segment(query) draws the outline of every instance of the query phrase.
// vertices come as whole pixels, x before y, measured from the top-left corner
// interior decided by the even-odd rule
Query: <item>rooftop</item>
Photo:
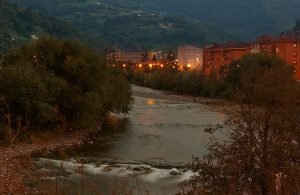
[[[243,49],[249,47],[250,44],[246,42],[240,42],[228,41],[230,42],[220,44],[216,43],[212,46],[206,48],[206,50],[211,50],[226,49]]]
[[[291,31],[289,31],[285,33],[281,33],[280,35],[276,36],[268,35],[264,35],[257,37],[257,42],[271,42],[288,41],[300,41],[300,31],[295,31],[297,32]]]

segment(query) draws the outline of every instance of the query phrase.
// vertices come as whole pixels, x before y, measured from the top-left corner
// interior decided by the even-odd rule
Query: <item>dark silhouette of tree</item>
[[[293,31],[295,31],[295,32],[300,30],[300,20],[296,20],[295,23],[295,27],[294,25]]]
[[[300,189],[300,145],[300,102],[299,98],[300,92],[300,86],[294,78],[293,69],[276,58],[259,55],[248,56],[239,61],[239,66],[231,66],[232,70],[238,81],[234,88],[233,100],[235,104],[226,109],[226,119],[222,127],[211,128],[206,130],[211,132],[220,131],[226,129],[226,136],[219,136],[212,140],[210,147],[210,153],[202,159],[198,158],[194,158],[193,162],[190,164],[190,168],[199,174],[182,186],[181,194],[197,194],[205,192],[233,194],[297,194]]]
[[[18,125],[21,120],[21,127],[29,132],[35,130],[42,130],[60,127],[66,123],[73,127],[88,128],[99,128],[110,112],[121,113],[128,113],[132,99],[130,86],[123,71],[111,67],[107,67],[105,61],[100,57],[98,53],[87,47],[75,41],[64,41],[51,37],[42,37],[38,40],[36,40],[13,51],[4,57],[3,64],[3,69],[0,70],[0,133],[5,131],[6,127],[18,129],[14,124]]]
[[[157,61],[157,58],[155,54],[154,54],[152,58],[152,61]]]

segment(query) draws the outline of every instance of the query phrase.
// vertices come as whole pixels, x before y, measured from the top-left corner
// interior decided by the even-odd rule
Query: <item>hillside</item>
[[[292,28],[295,20],[300,18],[300,0],[253,0],[249,1],[245,0],[169,0],[150,0],[152,1],[144,0],[106,0],[104,1],[113,4],[132,6],[138,6],[153,11],[159,11],[169,13],[177,13],[217,27],[229,32],[235,34],[244,39],[253,38],[259,34],[268,33],[276,34],[280,32],[285,31]]]
[[[66,38],[71,39],[76,39],[86,43],[97,48],[103,47],[104,43],[95,38],[93,39],[86,35],[80,32],[74,27],[68,23],[59,20],[51,17],[45,16],[39,13],[26,9],[15,6],[1,1],[0,4],[0,24],[1,28],[0,35],[0,40],[3,41],[3,50],[6,51],[29,40],[34,35],[37,37],[45,34],[54,35],[58,37]]]
[[[209,26],[197,21],[188,19],[184,16],[176,16],[172,14],[165,14],[160,12],[150,11],[133,6],[129,7],[125,5],[121,6],[115,5],[94,0],[46,0],[41,2],[40,0],[10,0],[16,4],[27,7],[69,22],[75,26],[80,30],[94,35],[103,37],[113,44],[117,43],[119,47],[129,49],[164,49],[183,44],[189,44],[202,45],[234,38],[227,33],[216,28]]]

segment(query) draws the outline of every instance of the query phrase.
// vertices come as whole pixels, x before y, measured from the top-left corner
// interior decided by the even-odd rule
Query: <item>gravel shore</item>
[[[29,182],[31,174],[30,171],[31,159],[31,155],[38,153],[56,151],[63,151],[82,144],[84,143],[84,139],[87,137],[87,133],[77,132],[79,133],[73,133],[60,137],[56,139],[43,144],[18,144],[11,147],[4,146],[0,146],[0,183],[0,194],[31,194],[32,190],[25,184]]]

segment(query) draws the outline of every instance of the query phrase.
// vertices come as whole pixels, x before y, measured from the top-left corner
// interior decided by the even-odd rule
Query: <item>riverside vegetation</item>
[[[202,96],[214,98],[220,98],[231,99],[234,92],[240,82],[240,72],[243,68],[248,67],[258,68],[252,63],[277,65],[278,64],[284,64],[281,60],[275,57],[266,56],[261,54],[256,54],[254,55],[248,55],[243,58],[232,63],[227,69],[223,69],[219,71],[213,71],[209,76],[205,75],[200,71],[183,71],[175,70],[171,67],[167,67],[163,69],[155,69],[149,70],[149,68],[146,70],[136,69],[135,71],[128,73],[129,80],[133,83],[142,86],[148,87],[153,89],[162,90],[173,91],[179,93],[196,96]],[[290,66],[285,64],[288,69]]]
[[[299,99],[300,91],[300,85],[294,78],[294,71],[292,67],[284,63],[275,57],[271,57],[260,55],[247,56],[237,62],[233,63],[225,80],[232,90],[231,99],[235,104],[225,111],[227,117],[222,125],[215,128],[207,129],[207,131],[213,133],[226,127],[227,131],[224,138],[220,139],[212,139],[209,145],[209,153],[202,158],[195,158],[188,168],[198,173],[193,178],[182,185],[182,190],[180,194],[244,194],[297,194],[300,190],[300,125],[300,103]]]
[[[56,38],[46,36],[11,51],[5,56],[2,62],[0,72],[0,146],[0,194],[30,194],[36,191],[34,184],[35,179],[31,169],[31,155],[49,151],[55,151],[62,152],[84,143],[91,133],[99,131],[110,112],[125,113],[129,111],[132,99],[130,86],[123,72],[106,67],[106,62],[101,58],[101,54],[75,41],[60,40]]]
[[[121,113],[128,113],[132,100],[131,93],[131,89],[125,75],[120,71],[107,67],[105,62],[98,53],[79,43],[74,41],[65,41],[50,37],[43,37],[38,40],[35,40],[30,43],[12,51],[4,57],[0,74],[0,139],[12,144],[18,140],[28,140],[30,134],[34,132],[50,132],[56,129],[100,129],[102,123],[110,112]]]

